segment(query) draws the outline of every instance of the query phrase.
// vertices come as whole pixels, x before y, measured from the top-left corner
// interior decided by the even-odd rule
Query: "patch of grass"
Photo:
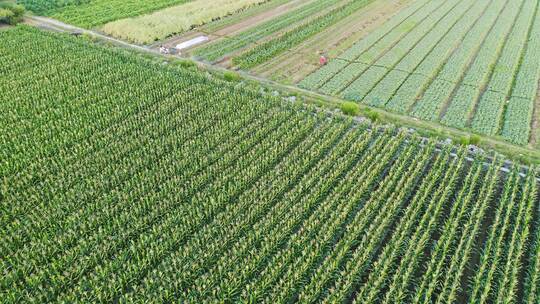
[[[232,82],[236,82],[240,80],[241,78],[239,74],[231,71],[226,71],[225,73],[224,71],[223,78],[227,81]]]
[[[364,112],[365,116],[371,120],[373,122],[377,122],[380,118],[380,114],[377,112],[373,111],[369,109],[366,109]]]
[[[341,111],[346,115],[355,116],[359,114],[360,110],[359,105],[353,102],[343,102],[340,107]]]
[[[179,65],[181,67],[186,69],[190,69],[194,67],[196,67],[196,63],[194,61],[188,60],[179,60],[174,62]]]
[[[481,141],[481,137],[478,135],[473,134],[473,135],[470,136],[469,140],[470,144],[474,145],[478,145]]]
[[[470,140],[469,137],[464,136],[460,138],[459,141],[460,145],[465,146],[469,145],[470,144]]]

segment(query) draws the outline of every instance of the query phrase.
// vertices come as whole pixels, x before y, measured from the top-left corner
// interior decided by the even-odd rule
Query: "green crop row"
[[[360,0],[358,1],[350,1],[346,4],[330,10],[329,12],[295,28],[277,37],[260,44],[239,56],[233,58],[233,63],[243,69],[249,69],[269,60],[274,57],[298,45],[307,39],[321,32],[345,18],[351,15],[374,0]]]
[[[414,4],[400,12],[400,13],[379,27],[369,35],[355,44],[344,52],[335,60],[331,60],[329,64],[314,72],[300,82],[300,86],[313,90],[321,88],[326,83],[336,75],[340,76],[340,72],[347,68],[347,64],[338,64],[341,66],[337,69],[331,67],[337,65],[335,61],[342,63],[346,63],[355,59],[383,37],[396,26],[427,3],[427,1],[415,1]],[[327,90],[329,94],[332,90]]]
[[[452,11],[417,44],[414,49],[395,66],[396,69],[426,76],[427,83],[417,83],[416,92],[426,88],[422,97],[417,99],[418,93],[412,98],[402,101],[405,107],[409,108],[417,101],[411,115],[428,120],[438,120],[440,111],[445,104],[445,93],[452,90],[454,86],[447,81],[435,80],[428,89],[429,81],[433,80],[442,69],[444,65],[462,44],[464,38],[478,31],[478,27],[482,28],[487,24],[493,23],[492,16],[497,14],[504,5],[504,1],[495,1],[495,3],[477,3],[467,8],[466,13]],[[397,93],[399,87],[404,81],[387,85],[386,90]],[[383,99],[383,107],[385,101],[389,101],[392,97]]]
[[[337,58],[342,59],[352,62],[350,64],[342,68],[329,78],[325,74],[324,78],[328,78],[326,82],[318,88],[321,92],[334,95],[339,93],[351,87],[348,91],[341,94],[341,96],[350,98],[354,100],[360,101],[363,97],[361,93],[356,91],[360,89],[354,82],[356,79],[363,90],[370,90],[370,84],[363,84],[364,80],[364,73],[376,74],[369,77],[371,80],[371,86],[375,85],[380,78],[387,74],[380,69],[385,67],[378,64],[369,71],[370,65],[374,64],[398,43],[416,29],[416,26],[431,15],[441,7],[442,2],[434,1],[428,3],[424,1],[417,1],[393,18],[378,30],[369,35],[347,50]],[[431,28],[422,23],[422,29],[414,31],[417,35],[408,39],[419,39]],[[318,76],[319,71],[325,72],[320,68],[309,77],[314,78],[322,78],[322,76]],[[437,14],[441,15],[445,10],[439,10]],[[454,4],[454,2],[447,4],[450,5]]]
[[[521,15],[517,18],[511,33],[507,39],[496,64],[492,68],[489,82],[486,85],[486,91],[482,97],[478,100],[477,109],[471,124],[472,129],[482,134],[493,135],[499,134],[505,118],[506,106],[509,98],[512,94],[512,90],[514,86],[516,77],[520,68],[523,57],[527,48],[527,43],[530,33],[530,29],[537,14],[540,9],[537,1],[526,1],[523,6]],[[528,124],[531,124],[532,115],[526,115],[521,118]],[[491,92],[499,92],[500,98],[493,99]],[[518,138],[507,138],[515,142]],[[525,128],[526,135],[530,132]]]
[[[446,34],[458,21],[463,20],[469,21],[473,18],[462,19],[463,16],[471,12],[474,14],[483,5],[477,5],[474,10],[470,7],[475,3],[463,3],[460,1],[446,1],[443,5],[439,7],[422,21],[379,58],[373,62],[373,66],[360,75],[350,84],[342,89],[341,96],[347,98],[347,96],[353,96],[354,100],[368,104],[369,100],[365,100],[366,95],[393,69],[398,69],[403,68],[407,73],[411,63],[416,66],[437,44],[441,39],[446,38]]]
[[[540,11],[537,1],[525,0],[510,2],[506,0],[495,0],[490,2],[467,2],[453,1],[423,3],[417,2],[390,20],[387,25],[367,36],[326,66],[319,69],[300,82],[300,86],[355,101],[428,120],[490,136],[500,136],[513,144],[527,145],[530,138],[536,96],[540,75],[538,56],[540,23],[538,19]]]
[[[317,0],[301,6],[294,10],[265,22],[231,37],[225,38],[196,50],[193,54],[209,61],[215,61],[226,55],[242,49],[283,30],[289,27],[299,23],[319,13],[327,7],[336,4],[343,0],[335,0],[329,1],[321,0]]]
[[[0,211],[0,291],[3,303],[143,302],[230,303],[354,302],[363,303],[456,302],[461,293],[472,300],[501,303],[535,301],[538,288],[538,225],[535,214],[538,209],[536,171],[531,168],[523,177],[517,164],[507,173],[501,169],[502,158],[489,162],[483,153],[469,155],[464,147],[444,146],[394,127],[363,123],[264,93],[240,81],[228,82],[211,73],[152,62],[123,50],[95,45],[85,38],[45,32],[24,25],[0,31],[0,55],[6,64],[0,67]],[[475,252],[482,253],[476,265]]]

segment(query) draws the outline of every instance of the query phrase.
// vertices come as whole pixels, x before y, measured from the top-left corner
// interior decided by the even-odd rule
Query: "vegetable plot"
[[[241,55],[233,58],[233,63],[244,69],[248,69],[267,61],[273,57],[299,44],[310,37],[322,31],[326,28],[336,23],[342,19],[350,15],[369,4],[372,0],[360,0],[358,1],[353,1],[337,8],[333,9],[329,12],[280,36],[260,44]]]
[[[90,2],[92,0],[54,0],[50,1],[40,0],[17,0],[17,3],[24,5],[26,9],[31,11],[35,13],[42,14],[52,11],[52,10],[61,8],[66,6],[77,5],[85,4]]]
[[[416,1],[375,31],[299,83],[302,87],[379,107],[425,120],[436,121],[451,127],[460,128],[491,136],[498,136],[514,144],[527,145],[531,136],[540,72],[538,37],[540,36],[540,8],[538,1],[530,0],[511,1],[503,0],[477,1],[457,1]]]
[[[98,302],[279,303],[293,302],[420,303],[442,302],[479,303],[535,303],[538,299],[540,258],[536,169],[518,166],[502,171],[503,159],[496,155],[468,155],[467,149],[448,145],[441,149],[436,142],[390,126],[371,125],[287,101],[241,82],[228,82],[206,72],[158,64],[128,52],[92,44],[86,39],[44,32],[24,25],[0,31],[0,53],[5,63],[0,69],[0,192],[0,292],[4,303]]]
[[[315,0],[290,12],[275,18],[231,37],[226,37],[213,43],[198,49],[194,52],[195,55],[209,61],[214,62],[226,55],[233,53],[251,45],[256,42],[272,36],[290,27],[296,27],[310,17],[319,13],[326,8],[342,1],[343,0]]]

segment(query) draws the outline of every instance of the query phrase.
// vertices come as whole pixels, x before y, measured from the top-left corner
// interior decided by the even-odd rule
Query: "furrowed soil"
[[[345,50],[374,30],[412,2],[412,0],[385,0],[381,1],[375,1],[347,18],[344,19],[328,29],[307,40],[299,46],[294,48],[275,58],[269,62],[253,69],[252,72],[261,76],[285,83],[292,84],[297,83],[318,68],[318,60],[320,55],[324,54],[331,59],[336,57]]]

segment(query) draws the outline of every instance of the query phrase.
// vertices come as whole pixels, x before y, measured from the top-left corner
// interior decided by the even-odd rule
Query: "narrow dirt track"
[[[219,36],[224,36],[233,35],[237,33],[255,26],[276,17],[280,16],[309,2],[309,0],[293,0],[286,4],[281,5],[277,7],[254,16],[240,22],[236,23],[210,34],[213,34]]]
[[[59,31],[73,33],[85,33],[113,43],[122,46],[136,49],[147,52],[158,53],[158,52],[146,47],[126,42],[100,33],[92,30],[88,30],[61,22],[57,20],[45,17],[35,16],[26,16],[27,23],[40,27],[44,27]]]
[[[307,4],[310,0],[293,0],[288,3],[280,5],[271,9],[247,18],[246,19],[228,26],[216,31],[208,31],[204,29],[204,25],[201,29],[196,29],[170,38],[163,41],[152,44],[151,47],[157,47],[160,45],[165,45],[171,47],[180,43],[202,35],[206,36],[210,39],[205,44],[224,37],[232,36],[238,33],[256,26],[262,23],[284,14],[292,10]],[[201,44],[189,49],[194,49],[204,44]]]

